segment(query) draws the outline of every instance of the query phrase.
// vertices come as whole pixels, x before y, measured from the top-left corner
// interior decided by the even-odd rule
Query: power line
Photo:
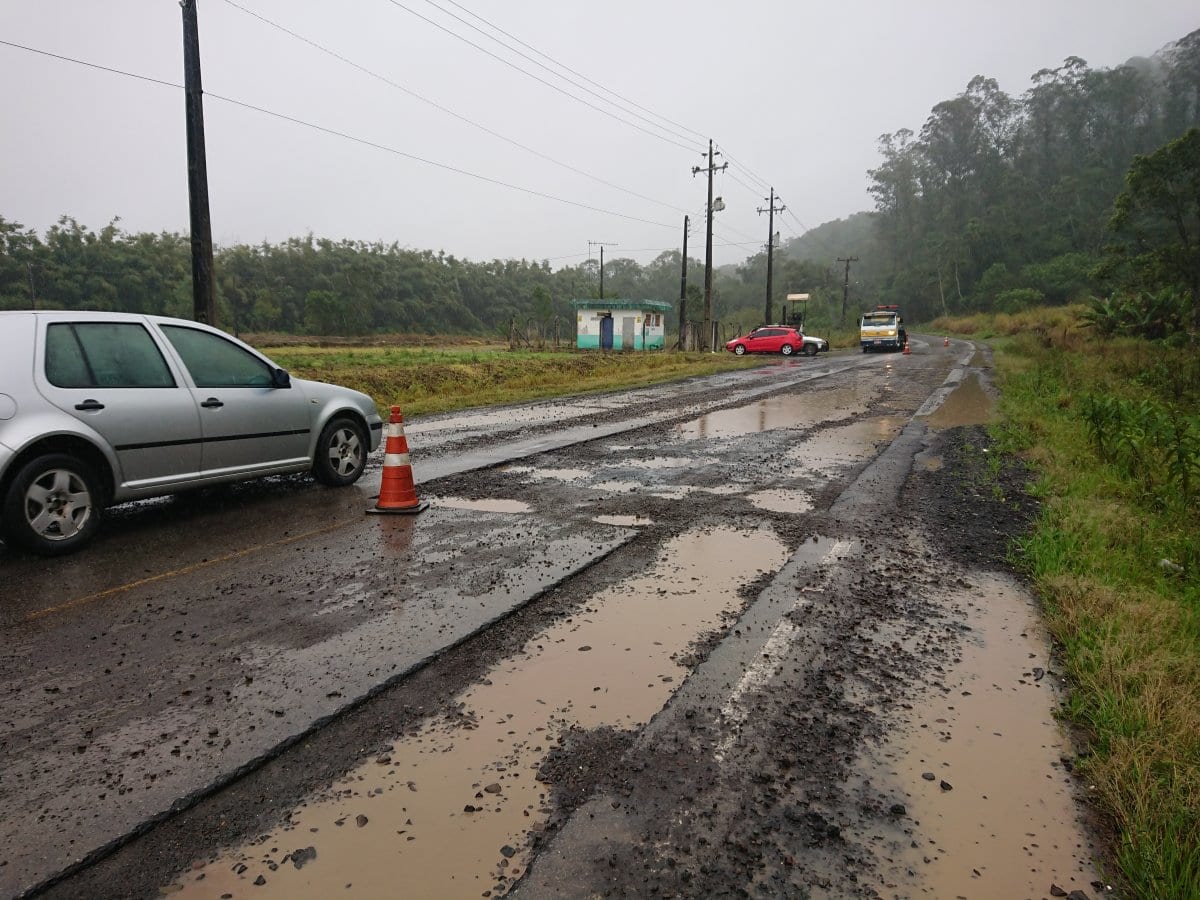
[[[164,80],[76,59],[51,52],[0,39],[0,44],[58,60],[77,64],[138,80],[183,90],[183,84]]]
[[[638,198],[680,212],[687,211],[670,203],[650,197],[608,181],[598,176],[559,160],[491,129],[366,67],[327,47],[231,0],[224,0],[227,4],[271,27],[276,29],[408,95],[489,135],[556,165],[609,187]]]
[[[577,96],[479,45],[468,38],[413,10],[397,0],[387,0],[393,5],[467,44],[516,71],[545,85],[569,98],[585,105],[613,119],[659,140],[690,152],[694,152],[696,148],[655,133],[646,128],[598,106],[583,98]]]
[[[752,194],[756,196],[760,193],[759,189],[752,187],[744,182],[731,172],[728,173],[728,175],[733,181]]]
[[[243,101],[206,91],[206,96],[288,122],[302,126],[434,167],[541,198],[645,224],[674,229],[676,225],[653,221],[557,196],[425,158],[377,142],[281,113]]]
[[[631,110],[625,109],[608,98],[550,68],[543,63],[474,25],[432,0],[424,0],[427,4],[515,54],[556,77],[602,101],[620,109],[624,113],[683,140],[693,140],[688,135],[677,132]],[[546,56],[533,48],[529,48],[540,55]]]
[[[205,95],[210,98],[366,146],[433,167],[548,200],[636,222],[674,230],[677,225],[658,222],[572,200],[515,184],[406,152],[380,143],[223,95],[206,90]],[[1,44],[36,54],[86,67],[182,90],[182,85],[93,63],[83,60],[1,40]]]
[[[757,182],[765,189],[770,188],[770,182],[758,175],[746,165],[739,162],[729,155],[725,148],[721,147],[723,154],[735,167],[740,169]]]
[[[643,111],[699,138],[704,139],[704,134],[672,120],[629,99],[562,63],[501,28],[494,23],[486,19],[453,0],[446,0],[452,5],[478,20],[486,24],[501,34],[553,63],[553,64],[616,97],[625,103]]]

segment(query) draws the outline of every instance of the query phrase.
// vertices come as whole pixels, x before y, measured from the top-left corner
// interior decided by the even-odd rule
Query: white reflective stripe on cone
[[[410,466],[410,455],[407,453],[386,453],[384,459],[384,466]]]
[[[404,437],[404,432],[403,423],[387,423],[386,428],[386,437]]]

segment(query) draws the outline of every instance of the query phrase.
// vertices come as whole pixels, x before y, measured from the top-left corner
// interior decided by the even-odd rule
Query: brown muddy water
[[[802,394],[782,394],[764,398],[743,406],[713,412],[674,427],[676,439],[688,440],[708,438],[741,436],[781,428],[812,426],[823,422],[843,420],[864,413],[874,393],[864,386],[809,392]]]
[[[527,836],[543,827],[549,812],[548,788],[534,776],[561,735],[570,727],[637,729],[661,709],[689,672],[678,660],[691,645],[737,612],[739,587],[765,572],[777,570],[787,558],[787,549],[770,530],[697,529],[668,541],[647,573],[597,591],[579,613],[532,638],[519,654],[495,667],[479,684],[459,695],[455,708],[383,749],[331,787],[289,813],[284,824],[183,874],[163,892],[189,898],[249,897],[312,900],[336,897],[472,898],[503,895],[527,865]]]
[[[851,423],[822,430],[813,434],[806,435],[802,441],[788,451],[788,458],[804,470],[826,477],[834,475],[843,467],[862,462],[876,455],[880,444],[891,442],[903,429],[908,420],[900,416],[876,416],[857,420]]]
[[[911,842],[894,848],[888,880],[901,897],[1039,898],[1051,896],[1051,885],[1097,897],[1091,883],[1098,877],[1090,861],[1094,857],[1072,796],[1072,779],[1060,760],[1075,756],[1070,741],[1053,716],[1058,700],[1054,678],[1049,672],[1051,652],[1031,596],[1018,584],[1001,576],[975,575],[977,587],[951,595],[969,614],[961,659],[946,675],[946,692],[935,691],[906,714],[906,720],[893,734],[882,759],[871,763],[901,795],[912,823]]]
[[[518,500],[496,498],[480,499],[468,499],[456,497],[438,497],[429,499],[438,506],[486,512],[505,513],[527,513],[532,511],[532,507],[527,503]]]
[[[751,505],[762,510],[784,513],[801,513],[809,511],[813,508],[813,498],[808,492],[796,489],[776,489],[760,491],[750,494],[746,498]]]
[[[987,424],[995,420],[995,401],[984,389],[976,373],[972,372],[953,390],[942,404],[927,418],[931,427],[942,429],[954,427]]]
[[[600,515],[592,517],[591,521],[602,524],[625,527],[636,527],[653,525],[653,520],[649,517],[635,514],[633,515]]]

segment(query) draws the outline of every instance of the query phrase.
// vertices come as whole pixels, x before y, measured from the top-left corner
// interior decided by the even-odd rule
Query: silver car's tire
[[[330,421],[322,431],[316,446],[313,465],[313,476],[323,483],[333,486],[345,486],[357,481],[364,471],[369,447],[365,431],[360,423],[347,417],[339,417]]]
[[[785,356],[789,356],[793,354],[793,345],[784,343],[779,351]]]
[[[42,555],[51,556],[74,552],[90,540],[99,524],[102,506],[102,495],[97,478],[89,466],[68,454],[48,454],[31,460],[20,469],[5,495],[3,509],[4,535],[8,542]]]
[[[817,347],[812,344],[805,344],[803,350],[803,354],[806,356],[811,357],[816,355],[818,351]]]

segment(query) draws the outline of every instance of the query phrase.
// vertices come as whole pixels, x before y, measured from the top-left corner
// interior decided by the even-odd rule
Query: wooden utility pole
[[[618,244],[609,242],[610,243],[598,242],[588,240],[589,250],[594,246],[600,246],[600,252],[599,287],[599,299],[604,299],[604,246],[618,246]]]
[[[195,321],[216,325],[215,294],[213,276],[213,256],[206,163],[201,76],[196,0],[180,0],[183,20],[186,132],[193,285],[193,316]]]
[[[845,269],[843,297],[843,302],[841,316],[841,325],[844,327],[846,319],[846,313],[848,301],[849,275],[851,262],[859,261],[859,258],[851,256],[846,258],[837,258],[837,261],[845,263]]]
[[[681,273],[680,303],[679,310],[679,350],[686,350],[686,330],[687,326],[686,311],[687,263],[687,245],[689,226],[689,216],[685,215],[684,219],[682,252]]]
[[[766,292],[765,313],[764,324],[772,324],[773,308],[772,300],[773,288],[773,249],[775,242],[775,235],[773,225],[773,217],[775,213],[784,211],[787,207],[781,204],[777,209],[775,205],[776,197],[771,187],[770,193],[768,209],[758,208],[757,212],[761,215],[764,211],[769,213],[769,220],[767,258]]]
[[[692,167],[693,176],[701,172],[707,172],[706,237],[705,272],[704,291],[704,306],[702,332],[700,339],[700,349],[712,349],[712,250],[713,194],[713,175],[715,171],[722,171],[728,166],[727,162],[718,167],[713,164],[714,153],[712,140],[710,138],[706,167]]]

